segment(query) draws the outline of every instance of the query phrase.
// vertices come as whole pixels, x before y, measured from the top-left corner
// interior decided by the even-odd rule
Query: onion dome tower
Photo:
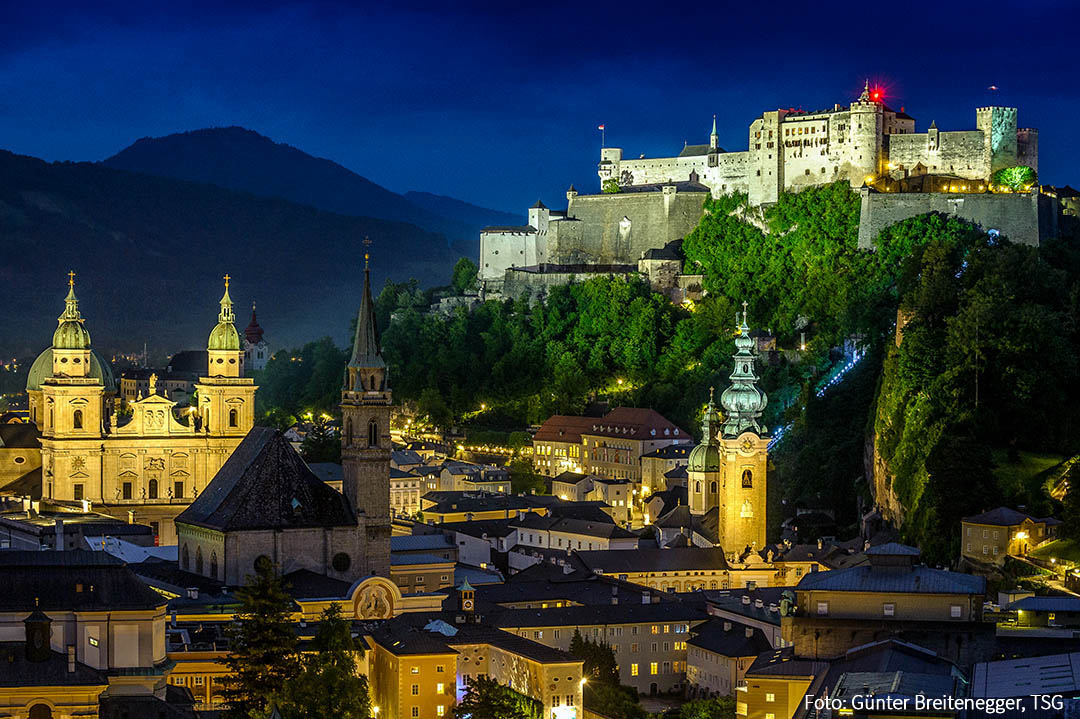
[[[714,389],[710,387],[710,397],[704,413],[702,424],[702,440],[690,453],[687,466],[688,484],[688,502],[692,514],[703,514],[718,504],[718,487],[722,466],[722,451],[717,436],[720,426],[720,417],[715,407],[713,395]]]
[[[199,411],[203,431],[213,435],[244,437],[254,424],[254,393],[256,388],[252,380],[244,377],[244,353],[236,327],[232,301],[229,291],[230,277],[227,273],[224,277],[225,289],[219,304],[218,322],[209,335],[207,347],[208,360],[207,377],[201,377],[196,387],[199,398]]]
[[[724,409],[726,419],[721,427],[724,436],[736,436],[749,429],[760,435],[767,434],[767,428],[758,421],[767,404],[767,396],[757,386],[758,376],[755,369],[754,339],[750,336],[746,318],[746,302],[744,306],[742,323],[735,341],[736,348],[734,368],[729,378],[732,383],[721,395],[721,404]]]

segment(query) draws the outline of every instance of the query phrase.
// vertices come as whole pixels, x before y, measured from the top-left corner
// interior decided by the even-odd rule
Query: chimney
[[[641,603],[644,604],[650,604],[651,602],[651,598],[649,593],[643,593],[641,596]]]
[[[744,605],[748,605],[751,603],[751,599],[749,595],[748,594],[744,594],[743,596],[742,594],[742,604]]]
[[[753,628],[749,627],[745,627],[745,634],[746,638],[751,638],[753,635]]]
[[[723,628],[725,632],[731,631],[732,627],[732,623],[726,620],[723,624]]]
[[[761,609],[764,605],[762,599],[759,598],[755,600],[754,604],[755,608]]]
[[[187,597],[190,599],[198,599],[199,595],[199,591],[197,587],[188,587],[186,590]]]
[[[75,645],[67,645],[67,667],[68,673],[74,673],[75,669]]]
[[[59,551],[64,551],[66,547],[64,531],[64,523],[62,518],[55,519],[54,540],[54,550]]]
[[[817,547],[819,550],[823,549],[823,539],[819,537],[817,541]]]

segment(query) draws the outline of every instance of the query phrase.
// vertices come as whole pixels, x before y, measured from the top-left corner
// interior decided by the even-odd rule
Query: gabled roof
[[[546,420],[534,436],[534,441],[552,441],[574,443],[581,443],[581,432],[591,428],[598,418],[590,417],[559,415],[553,415]]]
[[[26,658],[26,642],[18,642],[0,642],[0,666],[4,667],[0,674],[0,687],[24,687],[28,688],[49,687],[107,687],[109,683],[106,672],[97,670],[81,662],[75,662],[74,671],[69,671],[66,655],[51,650],[46,660],[33,663]]]
[[[1022,524],[1025,519],[1034,519],[1029,515],[1003,506],[988,511],[981,514],[963,518],[962,521],[966,523],[979,524],[995,526],[1014,526]]]
[[[723,548],[694,548],[619,550],[576,551],[575,556],[591,570],[599,570],[606,573],[629,573],[649,571],[722,570],[729,569]]]
[[[805,574],[797,586],[798,592],[823,590],[831,591],[874,592],[928,594],[985,594],[986,582],[984,577],[919,566],[913,567],[907,571],[882,571],[866,564],[850,568]]]
[[[279,430],[255,426],[248,434],[221,468],[207,487],[176,519],[177,523],[194,525],[223,531],[312,527],[356,526],[356,518],[345,497],[316,476],[307,466]]]
[[[82,550],[48,551],[0,550],[0,574],[5,584],[5,591],[0,594],[0,612],[14,612],[31,611],[36,607],[45,612],[147,610],[163,606],[168,602],[139,579],[125,563],[105,553]]]
[[[639,440],[651,440],[672,439],[693,441],[692,435],[688,434],[651,408],[619,407],[609,412],[601,418],[592,420],[588,427],[581,431],[581,435],[629,438]]]

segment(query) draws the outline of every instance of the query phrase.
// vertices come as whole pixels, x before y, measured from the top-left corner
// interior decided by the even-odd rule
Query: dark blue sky
[[[994,102],[986,87],[999,86],[996,102],[1020,107],[1020,125],[1040,128],[1041,181],[1057,184],[1080,182],[1075,134],[1080,110],[1077,51],[1080,4],[1072,0],[932,3],[741,3],[735,10],[722,3],[498,3],[496,11],[479,3],[390,3],[280,2],[56,3],[0,2],[0,147],[49,159],[100,160],[140,138],[211,126],[240,125],[338,162],[395,191],[426,190],[518,212],[539,197],[557,206],[568,183],[594,191],[599,147],[598,123],[606,123],[608,144],[653,156],[678,151],[684,140],[705,142],[712,114],[717,113],[722,147],[745,150],[748,123],[763,110],[783,107],[822,108],[857,97],[866,76],[888,87],[888,103],[916,117],[919,131],[935,120],[941,129],[973,129],[975,106]]]

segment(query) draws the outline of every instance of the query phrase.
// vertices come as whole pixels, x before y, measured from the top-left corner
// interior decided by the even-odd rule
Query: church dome
[[[753,385],[748,384],[734,384],[725,389],[721,396],[721,404],[729,414],[734,415],[740,413],[758,415],[763,411],[767,404],[767,399],[763,392]]]
[[[52,348],[47,348],[34,361],[28,373],[26,387],[27,391],[39,391],[43,382],[52,375],[53,367]],[[106,392],[116,393],[116,386],[114,376],[110,364],[96,350],[90,349],[90,367],[88,376],[100,380]]]
[[[687,472],[718,472],[720,469],[721,461],[719,447],[711,441],[707,441],[696,446],[691,452],[688,459]]]

